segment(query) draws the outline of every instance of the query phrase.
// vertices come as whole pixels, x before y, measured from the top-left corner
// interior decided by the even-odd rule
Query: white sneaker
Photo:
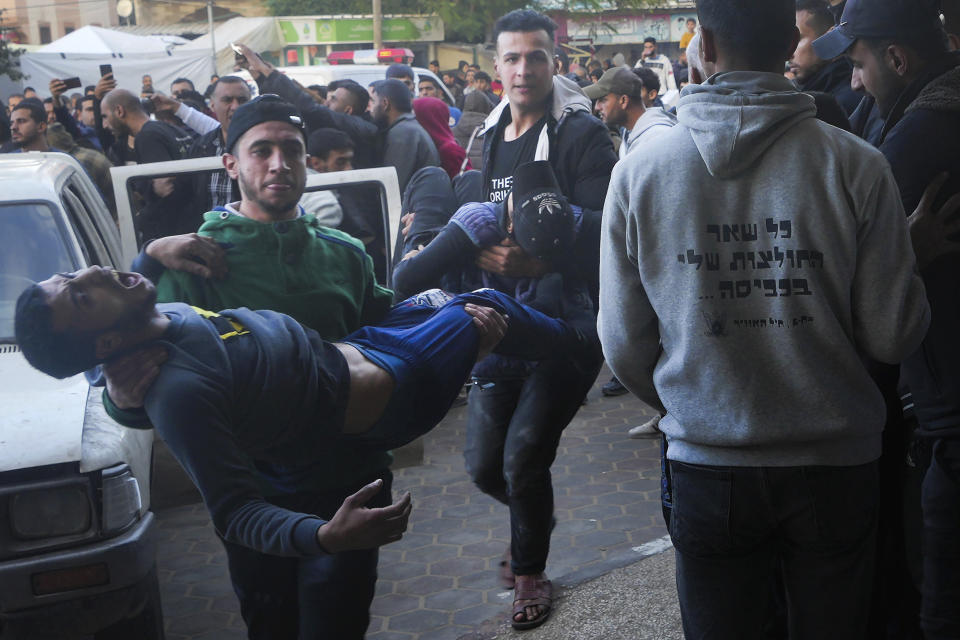
[[[646,422],[632,428],[628,432],[630,438],[637,439],[651,438],[658,437],[660,433],[658,426],[661,416],[657,415]]]

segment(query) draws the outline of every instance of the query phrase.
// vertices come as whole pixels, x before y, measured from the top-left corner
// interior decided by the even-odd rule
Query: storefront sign
[[[686,28],[686,20],[690,17],[696,19],[696,12],[690,12],[666,14],[648,14],[628,16],[614,16],[603,18],[572,18],[567,20],[567,35],[572,40],[591,40],[594,45],[619,44],[633,44],[640,43],[647,37],[653,37],[662,42],[678,42]]]
[[[373,18],[319,18],[278,19],[287,45],[368,43],[373,41]],[[435,42],[444,40],[444,25],[439,17],[428,16],[424,17],[404,17],[384,18],[382,25],[383,40],[387,42]]]

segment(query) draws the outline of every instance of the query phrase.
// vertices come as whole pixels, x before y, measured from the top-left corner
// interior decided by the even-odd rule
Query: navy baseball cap
[[[253,127],[264,122],[273,121],[285,122],[297,128],[306,139],[303,121],[299,112],[294,106],[277,95],[271,94],[263,94],[245,103],[238,108],[232,117],[228,128],[225,149],[226,153],[231,153],[235,144],[244,133]]]
[[[561,192],[552,168],[548,161],[533,161],[518,166],[513,175],[513,236],[517,243],[529,254],[541,260],[552,260],[568,255],[574,245],[574,215]]]
[[[829,60],[844,54],[859,38],[877,39],[922,36],[934,33],[943,26],[940,20],[940,0],[847,0],[839,24],[833,29],[814,41],[813,46],[818,58]]]

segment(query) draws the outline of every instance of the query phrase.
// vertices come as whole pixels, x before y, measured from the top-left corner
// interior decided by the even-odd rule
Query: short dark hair
[[[657,41],[655,37],[649,36],[645,38],[644,38],[643,42],[644,44],[649,43],[651,43],[655,45],[657,44]]]
[[[414,79],[415,75],[412,68],[408,65],[401,63],[394,63],[389,66],[386,71],[385,75],[386,79],[408,77],[406,78]]]
[[[687,18],[686,23],[688,23],[692,22],[696,24],[696,19],[695,19],[691,17],[689,18]]]
[[[834,27],[835,20],[833,15],[830,11],[829,6],[826,0],[796,0],[796,4],[795,8],[796,12],[806,12],[810,14],[810,18],[805,23],[812,28],[817,35],[822,35]]]
[[[602,69],[595,68],[591,70],[588,74],[591,78],[597,81],[601,78],[604,73]]]
[[[464,67],[468,67],[469,63],[468,62],[464,60],[460,60],[458,63],[458,70],[462,70]]]
[[[648,67],[639,67],[633,69],[634,74],[640,79],[643,87],[645,89],[649,92],[655,91],[659,93],[661,86],[660,80],[658,74]]]
[[[555,54],[559,59],[561,63],[561,69],[565,72],[569,71],[569,62],[570,64],[569,56],[565,49],[562,47],[555,51]]]
[[[865,43],[878,59],[882,59],[884,53],[889,46],[896,44],[901,45],[913,50],[924,62],[929,62],[940,58],[949,52],[949,39],[945,30],[941,28],[937,31],[931,31],[921,35],[912,35],[907,37],[885,38],[862,38]]]
[[[182,77],[178,77],[171,83],[171,87],[176,84],[181,83],[188,83],[191,91],[194,91],[195,89],[194,83],[188,78]]]
[[[351,95],[354,111],[357,115],[366,112],[370,97],[368,91],[361,85],[353,79],[341,79],[330,82],[327,87],[328,92],[334,92],[338,89],[343,88]]]
[[[795,0],[698,0],[697,6],[701,27],[712,32],[718,46],[741,56],[747,63],[759,67],[766,66],[773,62],[783,62],[788,54],[787,50],[796,26]]]
[[[429,63],[429,65],[434,65],[438,67],[439,67],[439,61],[437,60],[431,60]]]
[[[77,103],[77,107],[82,111],[84,102],[92,102],[97,99],[92,95],[85,95],[79,98]]]
[[[233,75],[227,75],[220,77],[212,84],[211,93],[212,94],[220,84],[240,84],[247,85],[246,81],[242,77]]]
[[[194,90],[187,90],[180,92],[178,99],[183,103],[189,102],[191,107],[196,108],[195,104],[201,105],[198,107],[201,111],[205,106],[205,99],[203,95]]]
[[[45,108],[41,102],[37,99],[23,99],[12,111],[25,110],[29,112],[30,118],[39,124],[47,122],[47,116]]]
[[[35,283],[22,292],[17,300],[14,323],[16,340],[28,362],[35,368],[60,380],[94,367],[98,362],[95,347],[96,333],[66,332],[56,332],[53,328],[53,313],[42,288]]]
[[[474,76],[475,80],[481,80],[492,84],[492,79],[490,75],[483,71],[477,71]]]
[[[493,29],[493,41],[497,42],[499,35],[504,32],[531,32],[542,30],[546,32],[553,45],[557,25],[550,17],[530,9],[516,9],[500,17],[495,23]]]
[[[31,91],[35,93],[36,93],[36,91],[33,87],[29,86],[26,86],[24,89],[24,93],[28,92],[26,91]]]
[[[402,113],[410,113],[412,110],[412,98],[408,87],[402,82],[394,78],[380,80],[375,82],[371,85],[379,97],[388,99],[393,108]]]
[[[96,85],[88,85],[84,87],[84,94],[86,95],[94,93],[96,89]]]
[[[313,130],[310,135],[307,142],[307,151],[311,156],[326,159],[330,152],[335,150],[354,149],[355,145],[349,136],[344,132],[338,129],[324,127]]]

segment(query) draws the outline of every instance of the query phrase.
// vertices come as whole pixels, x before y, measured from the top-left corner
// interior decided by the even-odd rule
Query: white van
[[[105,415],[99,389],[91,388],[82,374],[58,381],[31,368],[14,340],[14,309],[22,289],[57,272],[71,272],[94,264],[119,266],[131,258],[122,250],[117,227],[97,190],[77,161],[64,153],[29,153],[0,155],[0,381],[0,546],[0,638],[58,639],[93,636],[97,640],[129,638],[159,640],[164,637],[159,590],[155,564],[156,526],[151,504],[153,432],[120,427]]]

